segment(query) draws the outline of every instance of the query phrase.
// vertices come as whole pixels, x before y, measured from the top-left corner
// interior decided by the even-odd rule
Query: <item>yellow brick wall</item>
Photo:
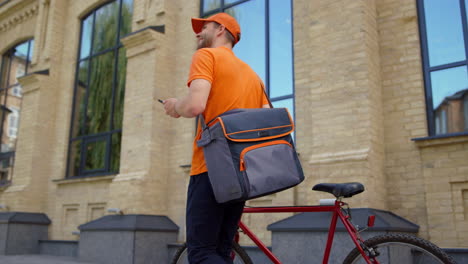
[[[306,176],[305,182],[291,190],[250,201],[252,206],[265,205],[317,204],[318,199],[332,196],[312,192],[310,187],[320,182],[336,182],[359,181],[366,185],[366,192],[350,199],[351,205],[389,210],[420,225],[420,235],[443,246],[468,247],[468,171],[466,163],[468,150],[466,137],[413,141],[414,138],[427,136],[424,89],[416,5],[415,1],[397,0],[293,0],[294,32],[294,52],[297,147]],[[0,53],[33,36],[35,40],[32,71],[49,69],[49,75],[34,75],[22,78],[24,93],[14,175],[12,185],[0,190],[0,203],[8,205],[12,211],[36,211],[46,213],[52,220],[51,239],[78,239],[73,233],[79,225],[106,214],[108,208],[121,208],[125,213],[166,214],[180,226],[179,241],[185,240],[185,205],[189,168],[194,127],[194,120],[167,118],[156,99],[183,95],[188,91],[185,84],[192,55],[196,47],[189,18],[199,15],[199,0],[134,0],[133,31],[143,30],[124,39],[128,61],[120,172],[116,175],[70,180],[64,178],[65,174],[77,53],[79,42],[80,19],[106,1],[102,0],[72,1],[24,0],[10,2],[0,8]],[[269,244],[271,234],[264,228],[270,223],[283,218],[289,214],[267,215],[245,215],[244,221]],[[165,34],[144,28],[156,25],[165,25]]]
[[[466,247],[468,244],[468,183],[468,136],[453,138],[445,138],[428,141],[421,141],[416,144],[420,147],[422,173],[424,184],[424,191],[427,202],[426,202],[428,233],[431,240],[440,245],[453,246],[461,246]]]
[[[298,188],[299,203],[316,203],[320,197],[331,198],[325,194],[311,193],[310,188],[315,184],[321,182],[333,182],[362,181],[370,191],[351,199],[361,205],[380,208],[386,208],[384,181],[383,183],[383,140],[381,93],[376,21],[376,8],[373,1],[294,1],[295,66],[297,141],[298,149],[301,154],[303,165],[306,169],[307,181]]]
[[[381,67],[384,113],[385,147],[386,158],[385,163],[386,184],[388,192],[387,198],[389,209],[398,214],[420,225],[420,234],[427,237],[427,222],[426,199],[421,167],[421,158],[419,150],[411,140],[413,138],[427,136],[423,79],[420,52],[419,36],[416,5],[416,1],[378,1],[379,15],[378,19],[381,56]]]
[[[15,167],[15,182],[8,189],[4,189],[1,195],[3,203],[10,208],[17,208],[20,210],[35,208],[40,208],[44,203],[45,192],[43,186],[36,186],[32,191],[30,187],[35,181],[32,176],[33,172],[29,164],[33,162],[34,148],[34,134],[29,132],[29,135],[23,138],[19,138],[17,145],[17,150],[26,154],[21,156],[16,156],[16,163],[21,165]],[[4,12],[0,13],[0,47],[0,51],[2,54],[14,46],[24,41],[34,37],[39,8],[39,4],[35,1],[24,1],[17,3],[8,4],[4,6]],[[32,131],[38,125],[37,120],[37,113],[35,110],[38,106],[39,94],[34,91],[35,87],[31,91],[29,97],[24,99],[22,103],[30,105],[30,109],[23,110],[21,118],[26,122],[25,128]],[[37,62],[33,60],[31,69],[34,70]],[[28,94],[28,89],[23,91]]]

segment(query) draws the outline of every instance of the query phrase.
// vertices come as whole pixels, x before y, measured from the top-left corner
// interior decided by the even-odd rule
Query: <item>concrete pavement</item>
[[[95,263],[79,261],[78,259],[71,257],[48,256],[46,255],[15,255],[13,256],[0,256],[0,263],[3,264],[95,264]]]

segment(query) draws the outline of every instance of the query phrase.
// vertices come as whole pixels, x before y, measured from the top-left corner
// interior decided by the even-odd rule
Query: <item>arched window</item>
[[[275,107],[284,107],[288,108],[291,114],[294,115],[294,84],[293,51],[292,0],[201,0],[201,17],[207,17],[219,12],[225,12],[235,17],[240,25],[242,33],[241,41],[233,48],[236,55],[252,67],[266,84],[271,101]]]
[[[131,21],[133,10],[133,4],[131,0],[117,0],[108,3],[96,9],[83,19],[81,25],[81,37],[77,65],[68,158],[67,177],[90,176],[113,174],[119,172],[120,153],[125,87],[126,63],[125,49],[119,40],[131,31]]]
[[[3,54],[1,63],[0,86],[0,136],[1,140],[0,157],[0,185],[11,181],[17,139],[22,99],[22,91],[21,86],[18,81],[18,78],[26,75],[29,71],[32,55],[33,43],[35,42],[31,39],[15,46]]]

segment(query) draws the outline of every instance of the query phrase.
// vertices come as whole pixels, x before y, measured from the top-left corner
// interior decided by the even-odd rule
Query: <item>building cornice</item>
[[[163,45],[161,41],[165,31],[164,26],[150,26],[134,32],[121,39],[122,42],[127,49],[127,58],[128,58],[147,52],[147,51],[155,49],[159,46]]]
[[[26,1],[12,1],[7,3],[0,8],[0,33],[7,31],[13,27],[24,22],[37,15],[39,8],[39,1],[24,0]]]
[[[22,85],[23,91],[23,95],[39,90],[43,82],[49,78],[49,71],[47,70],[42,70],[44,71],[40,71],[29,74],[22,77],[18,78],[19,83]]]

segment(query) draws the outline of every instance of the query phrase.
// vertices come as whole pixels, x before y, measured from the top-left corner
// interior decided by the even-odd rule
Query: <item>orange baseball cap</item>
[[[234,38],[236,43],[240,40],[241,34],[241,32],[240,27],[235,18],[226,13],[218,13],[216,14],[211,16],[205,19],[199,18],[192,18],[192,27],[194,32],[197,33],[201,32],[204,24],[206,22],[216,22],[226,27],[227,30],[232,34]]]

